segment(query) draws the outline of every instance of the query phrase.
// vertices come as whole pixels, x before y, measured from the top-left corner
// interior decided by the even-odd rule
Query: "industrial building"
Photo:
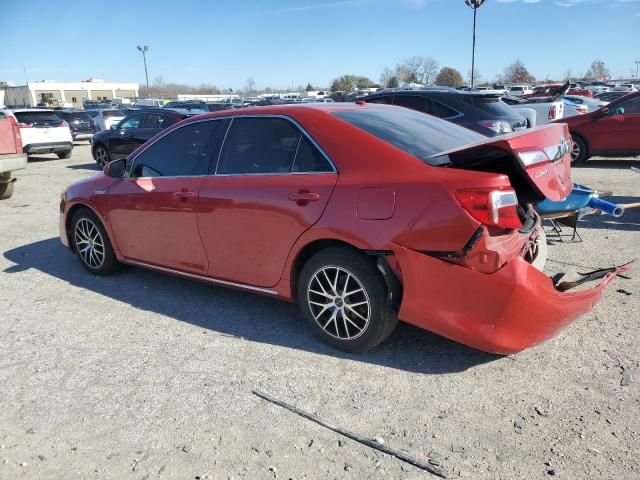
[[[138,97],[139,83],[106,82],[101,79],[91,78],[85,81],[77,82],[61,82],[46,80],[29,82],[21,86],[14,86],[9,82],[0,82],[0,90],[4,90],[4,98],[3,103],[8,107],[30,107],[47,102],[56,101],[61,104],[71,104],[75,107],[82,108],[84,100],[109,100],[117,98],[124,98],[129,99]]]

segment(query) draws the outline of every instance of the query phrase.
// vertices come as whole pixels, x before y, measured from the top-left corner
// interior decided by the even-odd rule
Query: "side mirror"
[[[110,130],[117,130],[117,126],[116,124],[112,124],[110,127]]]
[[[126,169],[126,165],[127,163],[126,159],[115,160],[110,162],[104,166],[103,170],[104,174],[110,177],[114,178],[118,178],[120,179],[124,177]]]

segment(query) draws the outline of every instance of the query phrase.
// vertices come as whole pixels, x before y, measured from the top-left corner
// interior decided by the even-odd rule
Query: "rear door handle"
[[[320,199],[320,195],[318,193],[305,191],[300,191],[294,192],[288,194],[288,199],[292,201],[317,201]]]
[[[185,201],[196,196],[196,193],[191,191],[178,191],[173,194],[174,197],[183,201]]]

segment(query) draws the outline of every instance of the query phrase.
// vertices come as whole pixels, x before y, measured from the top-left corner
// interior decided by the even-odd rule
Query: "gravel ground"
[[[0,203],[0,336],[0,478],[77,479],[97,478],[132,479],[291,479],[414,479],[435,477],[397,459],[340,436],[251,394],[252,388],[262,390],[339,425],[445,467],[452,478],[495,479],[640,479],[640,362],[638,354],[640,291],[637,272],[631,280],[617,279],[594,310],[547,343],[511,357],[488,355],[403,324],[384,345],[365,355],[342,354],[320,344],[309,336],[294,305],[132,268],[107,278],[91,277],[58,241],[58,202],[62,186],[96,171],[85,142],[76,146],[70,161],[47,155],[31,159],[27,169],[20,172],[14,197]],[[582,243],[559,243],[552,238],[549,268],[599,267],[622,263],[640,254],[640,212],[636,209],[619,220],[597,216],[581,224]],[[621,202],[640,201],[640,175],[628,170],[637,160],[597,160],[574,172],[575,179],[591,186],[613,190]]]

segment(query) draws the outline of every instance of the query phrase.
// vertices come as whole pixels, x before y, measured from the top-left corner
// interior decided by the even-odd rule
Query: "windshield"
[[[36,111],[32,112],[16,112],[15,115],[16,118],[19,123],[36,126],[59,126],[63,124],[63,120],[57,116],[52,112],[39,112]]]
[[[468,129],[423,113],[404,108],[381,107],[367,109],[336,112],[334,115],[419,159],[428,163],[434,164],[430,157],[440,152],[486,139],[487,138]]]

